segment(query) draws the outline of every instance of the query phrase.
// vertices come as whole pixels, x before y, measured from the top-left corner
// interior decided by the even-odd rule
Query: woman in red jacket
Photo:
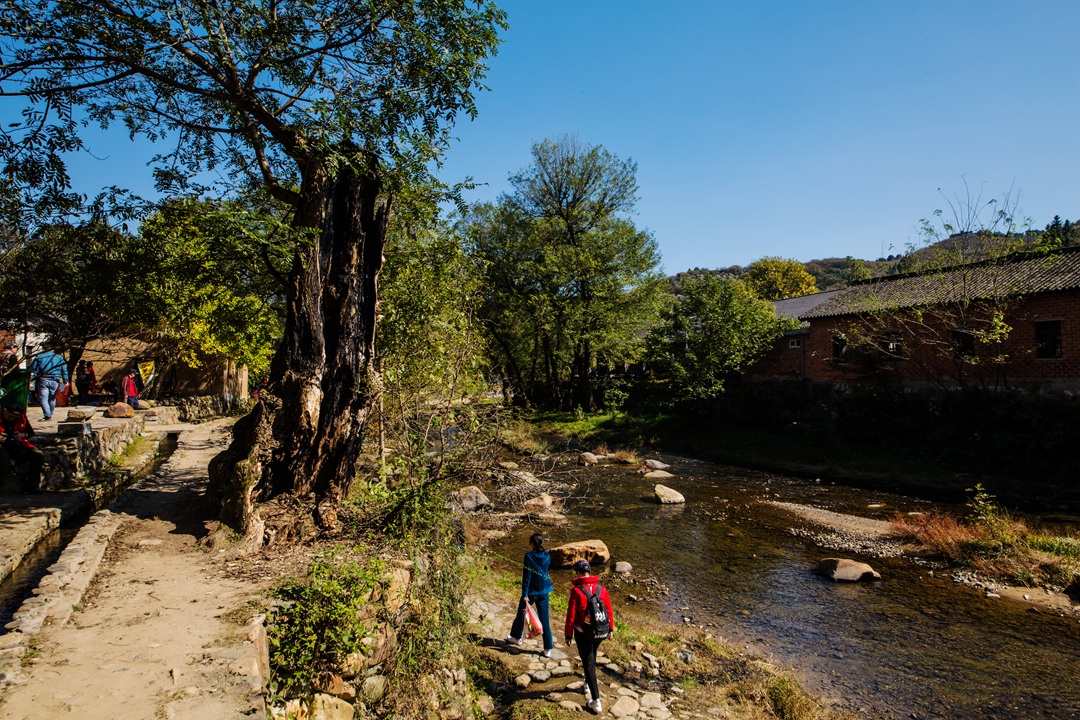
[[[600,584],[597,576],[593,575],[590,564],[584,560],[576,562],[573,566],[577,576],[573,581],[573,587],[570,592],[564,633],[567,646],[573,641],[578,644],[578,652],[582,662],[588,692],[591,697],[586,706],[595,713],[600,714],[602,710],[596,673],[596,656],[598,647],[603,638],[596,638],[589,620],[588,609],[588,595],[596,595],[606,609],[612,633],[614,633],[614,621],[609,596],[606,588]]]

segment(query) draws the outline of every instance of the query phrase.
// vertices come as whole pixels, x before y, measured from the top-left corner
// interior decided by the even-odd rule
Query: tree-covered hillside
[[[815,259],[802,263],[807,272],[815,279],[818,292],[842,288],[855,281],[878,277],[919,271],[931,267],[941,267],[977,261],[1007,253],[1042,248],[1050,249],[1080,245],[1080,225],[1056,215],[1042,230],[1029,229],[1022,232],[970,232],[952,233],[945,237],[932,236],[932,241],[918,247],[909,247],[906,252],[880,257],[875,260],[864,260],[852,257]],[[751,267],[734,265],[713,270],[695,268],[676,274],[671,280],[677,292],[685,278],[708,274],[743,279]]]

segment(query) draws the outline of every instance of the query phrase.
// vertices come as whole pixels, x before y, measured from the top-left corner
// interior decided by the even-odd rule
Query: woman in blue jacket
[[[543,547],[544,540],[541,534],[535,533],[530,538],[531,550],[525,554],[524,559],[522,582],[522,594],[518,609],[506,642],[516,645],[520,644],[525,622],[525,608],[528,601],[532,602],[542,625],[543,631],[543,657],[550,657],[553,641],[549,616],[549,594],[554,590],[549,575],[550,555]]]

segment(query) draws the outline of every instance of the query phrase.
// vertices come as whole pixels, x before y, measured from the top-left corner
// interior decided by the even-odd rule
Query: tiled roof
[[[1080,288],[1080,246],[1046,254],[1019,254],[972,264],[953,267],[929,273],[877,278],[850,286],[799,316],[803,320],[953,303],[964,300],[980,300]]]
[[[777,316],[783,318],[798,318],[838,294],[841,290],[831,290],[794,298],[772,301],[772,305]]]

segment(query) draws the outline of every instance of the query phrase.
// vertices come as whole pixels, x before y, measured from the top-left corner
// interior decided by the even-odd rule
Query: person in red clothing
[[[602,639],[597,639],[589,622],[587,593],[597,596],[607,610],[612,633],[614,633],[614,622],[611,605],[607,589],[599,583],[599,578],[593,574],[590,564],[585,559],[575,563],[573,567],[577,575],[569,595],[564,634],[567,646],[576,641],[583,668],[588,692],[591,697],[587,704],[588,708],[598,715],[602,712],[602,708],[596,674],[596,654]]]
[[[27,440],[35,434],[25,414],[25,408],[19,403],[13,402],[6,405],[0,412],[0,486],[9,479],[14,478],[17,464],[26,464],[28,472],[24,482],[24,489],[31,493],[40,493],[41,476],[44,463],[44,454]]]
[[[121,381],[120,387],[123,398],[123,402],[125,402],[134,409],[139,410],[138,391],[138,385],[136,379],[136,370],[133,366]]]

